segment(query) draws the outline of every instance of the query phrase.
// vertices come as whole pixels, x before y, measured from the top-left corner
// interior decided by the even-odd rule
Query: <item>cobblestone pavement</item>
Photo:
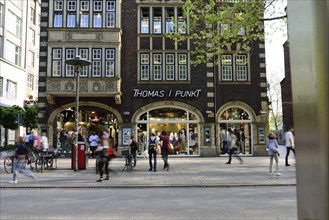
[[[95,182],[99,177],[95,171],[95,159],[89,159],[87,169],[74,172],[71,168],[71,159],[65,158],[59,158],[57,162],[57,169],[50,170],[46,170],[42,173],[38,173],[34,171],[37,178],[36,182],[20,173],[18,175],[18,183],[14,184],[9,183],[13,175],[5,173],[2,158],[0,161],[0,188],[9,188],[13,187],[26,188],[87,188],[108,187],[112,188],[139,187],[216,187],[259,186],[296,186],[295,165],[295,159],[290,157],[289,162],[292,166],[288,167],[284,166],[284,152],[281,152],[281,156],[279,161],[281,176],[273,176],[269,175],[269,157],[243,157],[244,161],[242,165],[236,158],[232,158],[232,164],[225,164],[228,159],[226,156],[209,158],[201,157],[190,158],[186,157],[169,157],[170,171],[163,170],[163,163],[162,159],[158,157],[158,172],[148,171],[149,167],[148,160],[141,157],[137,159],[137,165],[132,172],[122,171],[124,164],[124,158],[116,158],[110,162],[111,175],[109,181]]]

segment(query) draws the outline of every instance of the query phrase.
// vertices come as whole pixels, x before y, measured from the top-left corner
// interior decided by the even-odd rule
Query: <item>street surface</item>
[[[227,220],[240,219],[257,220],[274,219],[293,220],[297,219],[296,187],[292,186],[265,186],[263,187],[215,187],[199,188],[150,188],[126,189],[94,188],[88,189],[84,188],[72,189],[28,189],[24,188],[16,189],[1,189],[1,216],[1,220],[23,219],[25,220],[40,219],[44,220],[51,219],[61,220],[72,219],[156,219],[205,219],[220,219]]]

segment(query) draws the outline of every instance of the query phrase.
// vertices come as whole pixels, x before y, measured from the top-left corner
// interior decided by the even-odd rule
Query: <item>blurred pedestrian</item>
[[[29,177],[36,179],[36,178],[32,172],[31,171],[31,170],[26,169],[26,166],[28,154],[28,147],[27,149],[24,145],[24,141],[23,137],[19,137],[19,143],[15,153],[15,158],[13,166],[13,179],[8,183],[17,183],[17,176],[18,172],[20,172]]]
[[[279,172],[279,164],[278,166],[279,158],[278,160],[279,154],[278,147],[278,143],[276,139],[276,135],[272,132],[268,135],[268,139],[266,147],[268,152],[268,156],[270,157],[270,162],[269,169],[270,175],[274,175],[279,176],[282,174],[280,173]],[[274,173],[272,172],[273,160],[274,159],[276,164],[276,168]]]
[[[285,166],[291,166],[288,162],[288,156],[289,158],[290,151],[294,151],[293,152],[295,156],[295,147],[294,136],[293,132],[294,130],[293,126],[290,126],[288,130],[288,131],[285,132],[284,136],[285,140],[286,152],[285,162]]]
[[[236,157],[240,162],[241,165],[243,162],[242,158],[238,155],[234,152],[236,152],[238,147],[237,144],[237,137],[235,133],[235,131],[230,128],[229,127],[228,131],[230,135],[229,141],[230,139],[228,152],[229,154],[229,159],[227,163],[225,164],[231,164],[232,157],[233,153],[235,158]]]
[[[133,165],[135,168],[136,164],[136,157],[139,146],[134,137],[135,136],[131,136],[130,140],[130,144],[129,144],[132,156],[134,160],[134,165]]]
[[[29,139],[30,133],[27,133],[25,137],[25,147],[29,148],[30,144],[29,143]]]
[[[42,132],[40,139],[40,149],[44,150],[45,152],[49,147],[48,139],[45,132]]]
[[[34,140],[34,145],[33,143],[34,148],[41,150],[40,149],[40,138],[37,131],[34,131],[33,135],[34,137],[33,136]]]
[[[160,139],[161,151],[162,158],[164,162],[164,168],[162,169],[167,169],[165,170],[169,171],[168,154],[168,146],[170,141],[169,140],[169,136],[168,136],[166,131],[164,129],[161,133]]]
[[[155,134],[156,133],[152,133],[150,138],[149,139],[149,145],[148,149],[149,159],[149,163],[150,167],[149,171],[152,171],[153,168],[154,172],[157,172],[157,166],[156,168],[157,162],[157,157],[156,148],[158,144],[158,140]],[[153,167],[152,165],[152,158],[153,156],[154,163]]]
[[[104,131],[101,137],[101,145],[97,147],[96,152],[98,155],[99,153],[100,159],[98,165],[98,169],[100,174],[100,178],[96,181],[98,182],[102,182],[104,180],[109,180],[110,175],[109,174],[109,160],[110,162],[109,148],[112,148],[113,150],[113,147],[110,141],[109,140],[109,134]],[[105,169],[106,178],[103,178],[104,172]]]
[[[60,133],[60,137],[61,149],[62,151],[66,151],[68,150],[66,146],[67,146],[68,138],[68,134],[67,134],[65,129],[62,129]]]
[[[29,148],[32,150],[34,146],[34,130],[32,130],[29,136]]]

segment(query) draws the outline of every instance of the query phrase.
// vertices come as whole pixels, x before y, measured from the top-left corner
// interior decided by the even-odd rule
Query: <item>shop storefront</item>
[[[169,106],[164,103],[158,103],[158,105],[151,104],[143,110],[137,111],[134,118],[135,128],[135,132],[141,145],[141,151],[146,150],[148,145],[147,143],[151,133],[161,132],[163,130],[167,131],[169,138],[172,143],[174,147],[174,151],[173,155],[200,156],[200,115],[195,111],[191,110],[191,107],[176,107],[177,103],[174,105]]]

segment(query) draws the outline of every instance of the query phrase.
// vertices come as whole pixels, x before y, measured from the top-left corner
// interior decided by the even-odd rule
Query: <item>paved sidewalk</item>
[[[18,183],[14,184],[9,183],[13,175],[5,173],[3,166],[3,160],[1,160],[0,171],[0,188],[11,188],[15,187],[20,188],[99,188],[97,187],[122,188],[151,187],[209,187],[264,186],[296,186],[296,181],[294,159],[288,159],[292,166],[288,167],[284,166],[284,155],[282,153],[279,161],[281,176],[270,176],[268,171],[269,157],[244,157],[244,163],[240,165],[238,159],[232,158],[232,164],[226,164],[228,157],[218,157],[210,158],[198,157],[194,158],[180,157],[169,157],[170,171],[163,170],[163,163],[162,159],[158,157],[158,172],[149,171],[148,159],[138,158],[137,165],[131,173],[121,170],[124,166],[124,158],[116,158],[110,162],[111,176],[109,181],[95,182],[99,177],[95,172],[95,159],[89,159],[87,170],[73,171],[71,168],[71,159],[62,158],[58,159],[56,170],[46,170],[42,173],[34,172],[38,179],[34,181],[20,173],[18,175]]]

